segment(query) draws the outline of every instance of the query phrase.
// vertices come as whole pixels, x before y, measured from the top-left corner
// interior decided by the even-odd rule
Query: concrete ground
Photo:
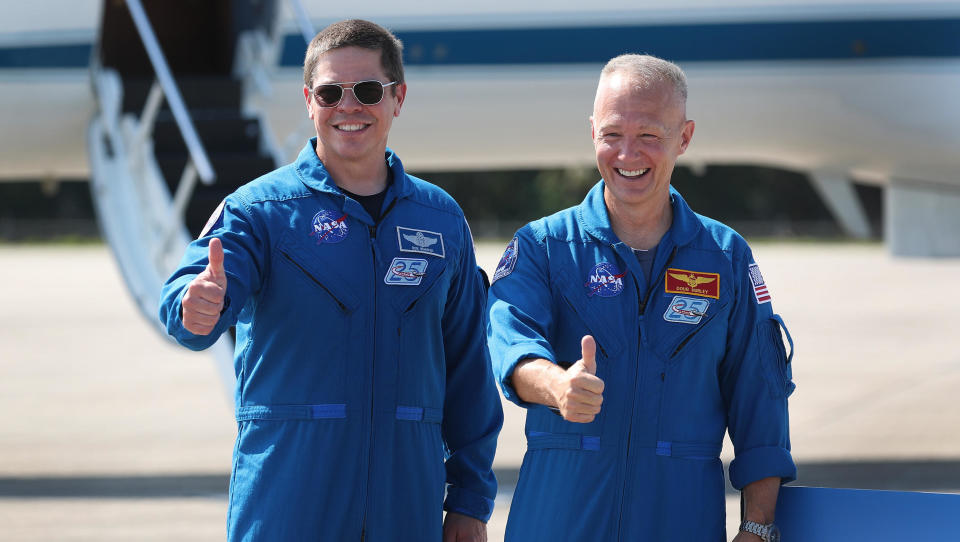
[[[0,412],[0,526],[3,541],[156,540],[208,541],[224,539],[225,493],[235,430],[230,400],[209,356],[186,351],[168,342],[137,311],[105,246],[0,246]],[[960,492],[960,410],[950,398],[960,386],[960,356],[954,315],[960,306],[960,260],[893,260],[878,245],[803,243],[759,243],[754,251],[771,291],[775,310],[783,315],[797,344],[793,374],[799,388],[791,398],[792,440],[801,485]],[[491,541],[502,540],[511,489],[524,452],[522,409],[505,404],[506,419],[495,464],[503,491],[489,528]],[[479,261],[492,275],[504,243],[481,243]],[[728,492],[728,526],[736,525],[737,496]]]

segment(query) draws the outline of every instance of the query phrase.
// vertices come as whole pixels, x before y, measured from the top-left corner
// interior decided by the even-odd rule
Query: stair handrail
[[[309,45],[316,33],[315,28],[310,19],[307,11],[301,0],[289,0],[289,3],[299,26],[306,45]]]
[[[202,182],[209,185],[213,183],[216,177],[214,171],[204,147],[197,133],[178,87],[171,73],[165,58],[140,0],[126,0],[129,9],[134,22],[153,67],[159,83],[170,107],[193,162]]]

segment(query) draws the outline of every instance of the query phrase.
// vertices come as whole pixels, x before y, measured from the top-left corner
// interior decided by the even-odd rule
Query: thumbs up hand
[[[603,398],[604,382],[599,378],[595,376],[597,371],[596,358],[596,342],[592,336],[586,334],[581,341],[581,347],[582,357],[551,382],[550,389],[561,415],[568,421],[582,423],[592,422],[601,409]]]
[[[221,241],[214,237],[209,244],[209,262],[205,270],[198,275],[188,286],[187,291],[182,300],[182,318],[184,328],[196,335],[208,335],[216,325],[223,309],[227,283],[227,279],[224,268],[224,255]]]

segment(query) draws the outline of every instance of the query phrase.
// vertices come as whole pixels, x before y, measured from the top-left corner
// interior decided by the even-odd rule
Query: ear
[[[692,120],[685,120],[683,128],[681,132],[681,136],[680,149],[679,154],[683,154],[687,149],[692,139],[695,128],[695,122]]]
[[[588,117],[588,121],[590,125],[591,131],[591,139],[595,141],[596,139],[596,128],[594,122],[594,117],[591,115],[592,116]]]
[[[305,85],[303,88],[303,93],[308,114],[309,119],[313,119],[313,109],[312,105],[313,103],[312,96],[309,89]]]
[[[403,84],[395,85],[396,90],[395,91],[394,98],[396,101],[396,107],[394,113],[394,117],[398,117],[400,113],[402,106],[404,102],[407,89],[406,83],[401,83]]]

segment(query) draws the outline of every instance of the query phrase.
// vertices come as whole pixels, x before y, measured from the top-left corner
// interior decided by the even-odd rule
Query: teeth
[[[337,126],[339,130],[344,131],[351,132],[360,130],[366,126],[363,124],[345,124]]]
[[[624,170],[618,168],[617,170],[620,175],[627,177],[634,177],[639,176],[647,172],[649,168],[637,170]]]

